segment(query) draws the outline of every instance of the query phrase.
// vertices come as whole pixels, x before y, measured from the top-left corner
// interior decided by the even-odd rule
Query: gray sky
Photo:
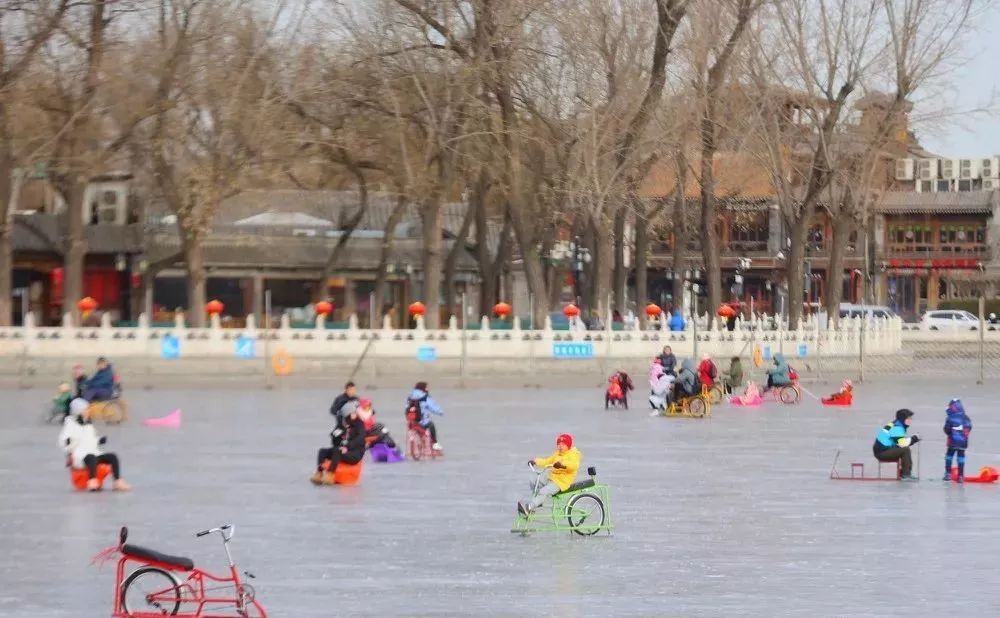
[[[968,39],[965,53],[951,73],[951,87],[933,102],[918,103],[915,111],[919,114],[939,105],[954,112],[992,107],[992,110],[979,112],[970,115],[956,114],[935,120],[931,126],[914,126],[921,144],[930,151],[945,157],[970,158],[1000,154],[1000,82],[997,62],[1000,57],[1000,10],[995,8],[976,17],[975,23],[976,32]]]

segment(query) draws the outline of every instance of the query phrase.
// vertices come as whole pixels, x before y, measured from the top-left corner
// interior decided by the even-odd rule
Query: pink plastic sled
[[[181,409],[177,409],[167,415],[162,417],[146,419],[143,422],[144,425],[150,427],[155,427],[176,428],[180,427],[182,420]]]
[[[730,402],[732,405],[746,407],[755,407],[761,405],[763,399],[756,384],[752,382],[748,382],[746,389],[743,395],[735,396],[731,397]]]

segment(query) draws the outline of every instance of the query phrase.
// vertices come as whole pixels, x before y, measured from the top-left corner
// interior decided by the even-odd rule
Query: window
[[[937,192],[946,192],[951,191],[950,180],[937,180]]]
[[[929,193],[933,191],[934,186],[934,182],[930,180],[924,180],[920,182],[920,191]]]
[[[958,191],[965,192],[972,190],[972,181],[969,179],[963,179],[958,181]]]

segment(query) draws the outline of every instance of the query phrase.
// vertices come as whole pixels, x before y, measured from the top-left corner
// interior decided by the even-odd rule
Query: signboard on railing
[[[577,343],[553,343],[553,348],[552,353],[554,358],[559,359],[589,359],[593,357],[593,344],[590,342],[583,342]]]
[[[255,358],[255,339],[247,336],[240,336],[235,341],[235,354],[237,358],[246,359],[250,359]]]
[[[800,343],[798,346],[798,358],[806,358],[808,350],[808,345],[805,343]]]
[[[436,360],[437,356],[436,348],[432,346],[422,346],[417,349],[416,356],[417,360],[423,362],[431,362]]]
[[[180,358],[180,339],[173,335],[165,335],[161,341],[161,358],[170,360]]]

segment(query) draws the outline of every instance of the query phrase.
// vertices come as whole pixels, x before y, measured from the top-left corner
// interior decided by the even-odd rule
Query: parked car
[[[887,318],[896,317],[896,315],[889,307],[883,306],[841,303],[839,307],[840,318],[870,317],[877,318]]]
[[[975,315],[967,311],[961,310],[932,310],[924,313],[921,319],[921,326],[926,329],[931,330],[955,329],[964,330],[978,330],[979,320]]]

